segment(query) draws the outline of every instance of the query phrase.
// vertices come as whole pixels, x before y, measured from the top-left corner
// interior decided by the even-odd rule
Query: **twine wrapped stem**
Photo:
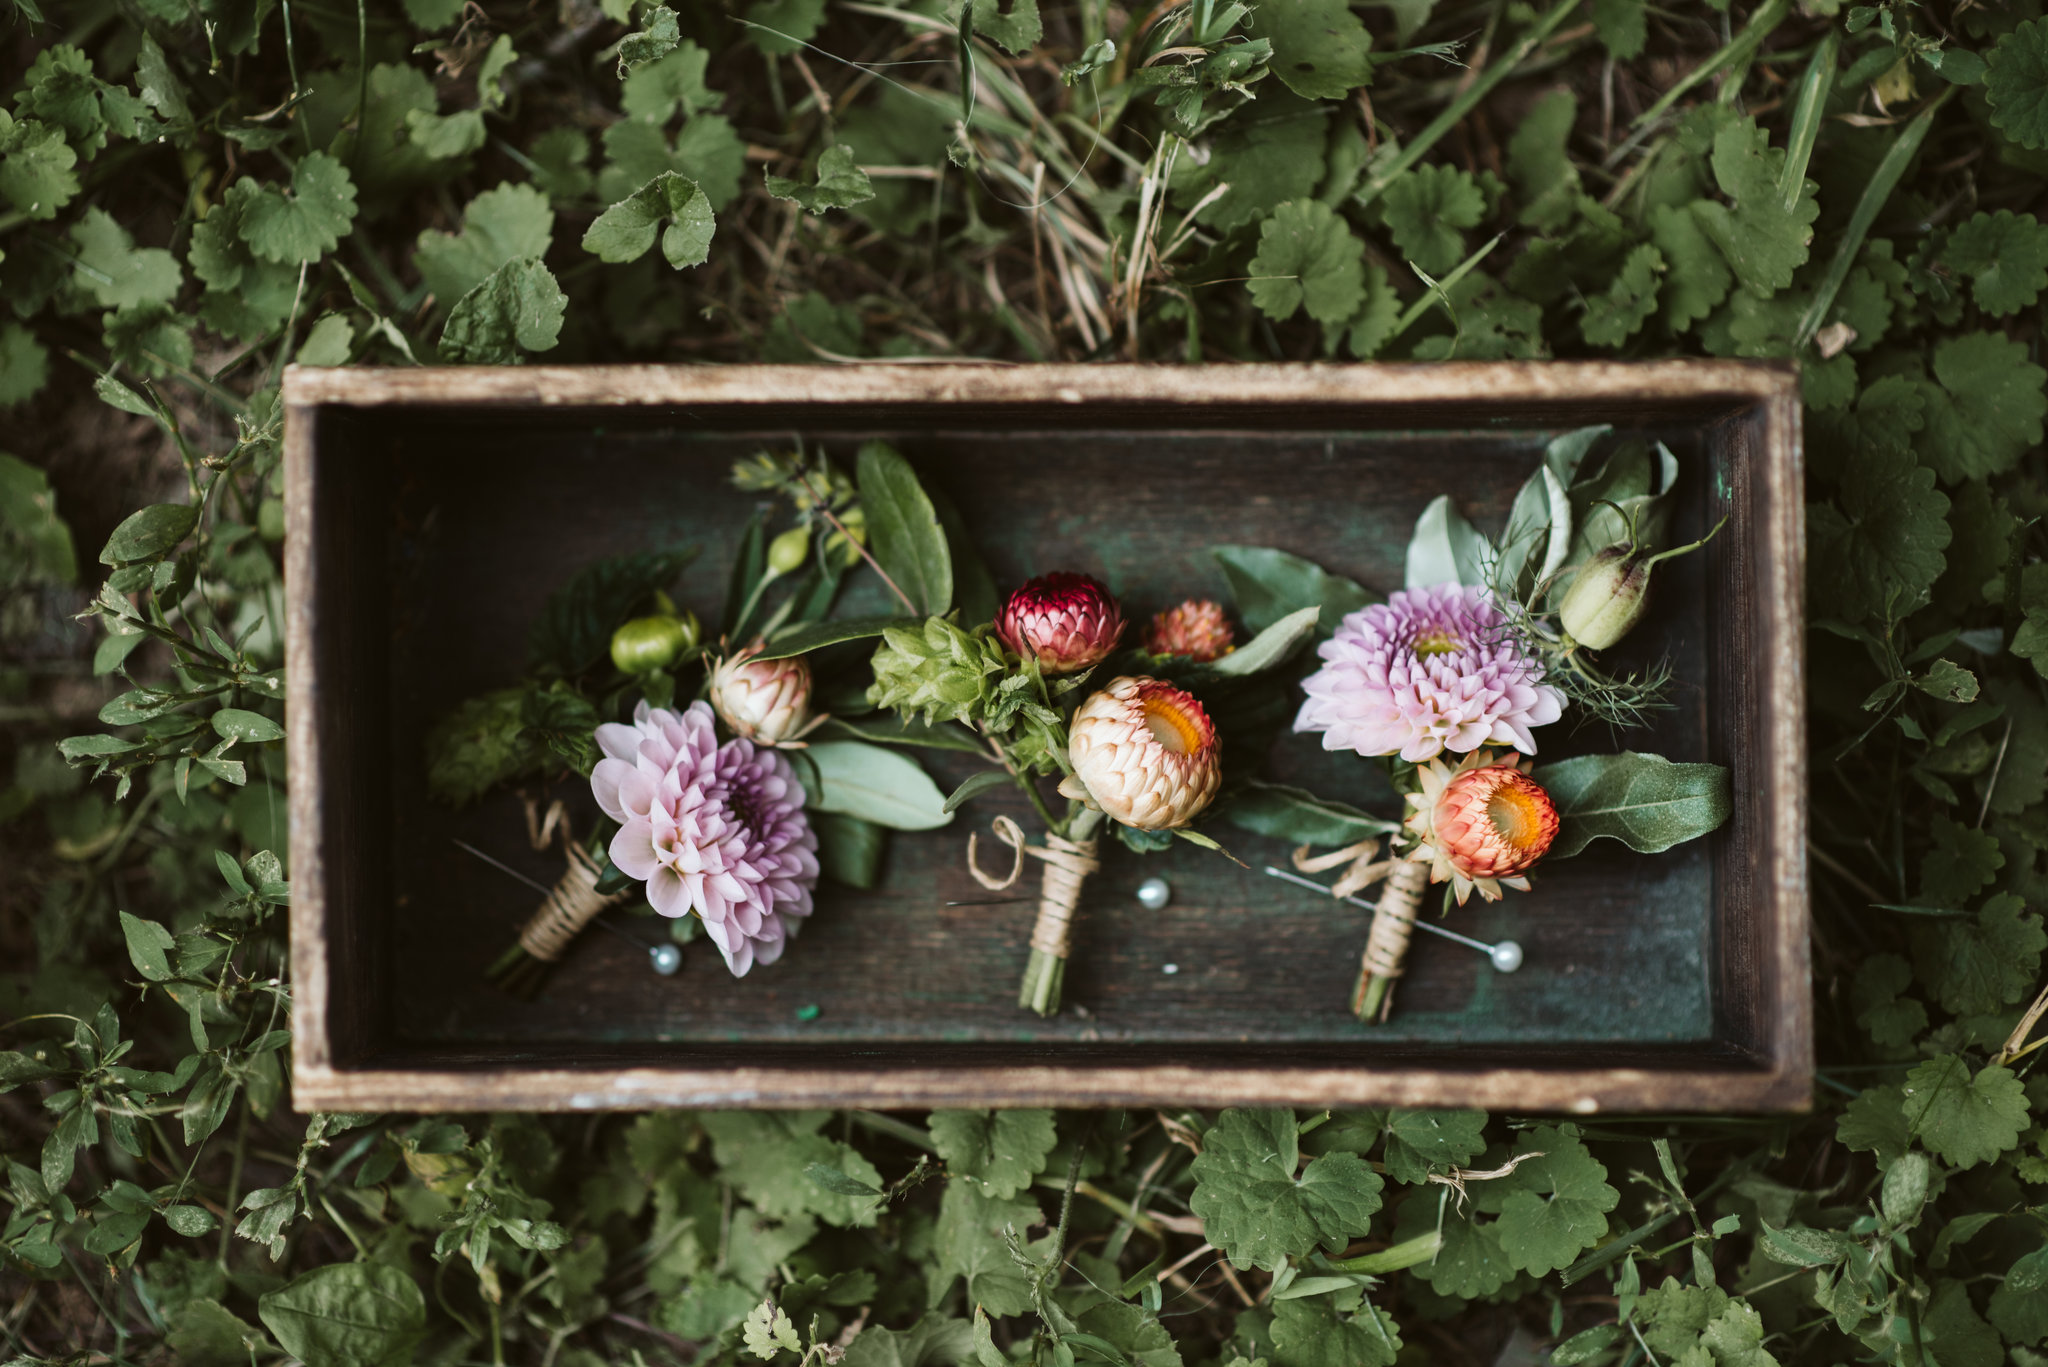
[[[581,845],[568,844],[568,868],[521,931],[517,943],[534,959],[549,963],[557,962],[571,940],[599,913],[626,900],[630,893],[623,891],[607,894],[598,893],[595,886],[602,872],[600,864]]]
[[[1039,905],[1030,940],[1030,956],[1020,988],[1019,1005],[1047,1017],[1059,1009],[1065,964],[1071,954],[1073,925],[1086,879],[1100,868],[1094,832],[1102,813],[1084,809],[1070,825],[1070,838],[1048,832],[1043,846],[1029,845],[1017,823],[1002,815],[991,824],[995,837],[1014,852],[1013,866],[1006,877],[997,878],[983,872],[977,863],[977,839],[970,834],[968,853],[969,871],[982,886],[993,891],[1004,891],[1019,881],[1027,856],[1043,863]]]
[[[1405,971],[1405,957],[1430,871],[1429,863],[1395,854],[1391,859],[1377,862],[1378,841],[1368,840],[1324,855],[1310,857],[1305,846],[1295,851],[1293,862],[1300,871],[1314,873],[1340,866],[1348,866],[1331,890],[1334,896],[1342,899],[1375,882],[1385,880],[1372,918],[1351,1005],[1355,1016],[1369,1023],[1385,1020],[1390,1010],[1394,983]]]

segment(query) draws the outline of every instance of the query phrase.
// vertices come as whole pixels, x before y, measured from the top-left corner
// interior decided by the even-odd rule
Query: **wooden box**
[[[286,379],[295,1103],[299,1110],[1178,1104],[1476,1106],[1524,1111],[1787,1111],[1807,1106],[1811,1077],[1803,698],[1800,413],[1796,372],[1778,363],[1682,362],[1205,367],[921,365],[708,368],[296,369]],[[1527,967],[1498,977],[1477,953],[1419,936],[1390,1023],[1365,1027],[1345,1011],[1367,917],[1187,846],[1145,859],[1115,847],[1087,891],[1063,1013],[1042,1022],[1014,1005],[1033,903],[988,903],[963,866],[966,831],[1023,804],[978,799],[950,829],[896,839],[878,892],[829,892],[783,962],[734,981],[701,942],[675,978],[653,976],[642,948],[589,930],[535,1003],[516,1003],[486,986],[483,970],[537,900],[530,890],[457,847],[460,838],[546,883],[561,872],[560,855],[532,853],[513,795],[455,813],[426,800],[421,753],[425,727],[459,699],[517,677],[526,630],[551,588],[597,557],[690,542],[702,547],[681,594],[712,616],[750,500],[726,479],[732,460],[799,435],[845,458],[866,437],[888,439],[953,496],[1003,584],[1061,566],[1103,574],[1136,613],[1224,588],[1206,550],[1216,543],[1277,544],[1382,590],[1396,587],[1413,518],[1440,491],[1492,531],[1550,435],[1594,422],[1669,444],[1683,464],[1679,536],[1731,519],[1705,552],[1667,564],[1643,639],[1677,667],[1676,707],[1622,745],[1731,767],[1736,811],[1713,837],[1652,857],[1601,844],[1539,872],[1535,893],[1453,912],[1452,928],[1525,945]],[[1369,801],[1368,764],[1292,741],[1279,773],[1334,795]],[[1543,731],[1544,759],[1618,745],[1598,724]],[[1285,855],[1276,842],[1220,830],[1254,867]],[[1134,887],[1157,872],[1174,888],[1165,912],[1142,912]]]

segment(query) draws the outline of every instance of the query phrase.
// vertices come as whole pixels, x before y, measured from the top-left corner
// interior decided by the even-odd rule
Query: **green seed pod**
[[[625,623],[614,632],[610,645],[611,660],[622,673],[636,675],[667,667],[699,642],[700,626],[695,614],[686,611],[679,617],[665,614],[636,618]]]
[[[767,564],[775,574],[788,574],[800,568],[808,557],[810,532],[805,527],[792,528],[777,536],[770,544],[767,554]]]
[[[1637,625],[1645,611],[1649,595],[1651,559],[1627,543],[1617,543],[1598,552],[1580,567],[1559,609],[1559,622],[1566,634],[1578,644],[1597,651],[1611,647]]]

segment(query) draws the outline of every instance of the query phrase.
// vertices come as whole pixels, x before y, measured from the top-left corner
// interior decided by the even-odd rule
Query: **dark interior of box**
[[[293,778],[319,784],[335,1066],[988,1066],[1015,1063],[1455,1067],[1750,1062],[1764,1049],[1755,878],[1762,784],[1746,781],[1744,735],[1763,704],[1760,667],[1743,648],[1755,612],[1747,531],[1754,418],[1713,403],[1472,415],[1348,410],[960,411],[840,407],[607,411],[321,410],[314,477],[320,593],[313,609],[324,773]],[[1474,937],[1519,941],[1526,966],[1502,976],[1477,951],[1418,935],[1388,1024],[1361,1026],[1345,1010],[1369,915],[1263,876],[1286,845],[1221,824],[1212,830],[1250,869],[1188,845],[1144,858],[1113,845],[1087,891],[1062,1014],[1042,1021],[1014,1003],[1035,901],[1030,887],[990,894],[968,876],[965,837],[1001,812],[1037,829],[1020,795],[976,798],[947,829],[894,836],[877,890],[821,887],[816,910],[781,961],[735,980],[701,938],[669,979],[651,973],[645,946],[668,938],[669,922],[623,909],[581,937],[536,1001],[516,1002],[486,984],[484,970],[539,902],[532,887],[462,848],[463,841],[540,884],[560,876],[561,853],[529,848],[522,795],[503,792],[457,812],[427,798],[422,754],[426,729],[460,699],[518,678],[528,629],[550,592],[577,568],[606,555],[697,546],[676,597],[714,621],[740,530],[758,502],[726,477],[734,459],[801,439],[847,460],[862,439],[891,441],[957,503],[1001,586],[1059,567],[1106,578],[1135,618],[1189,596],[1226,596],[1211,545],[1274,545],[1384,592],[1400,587],[1409,528],[1430,497],[1447,492],[1489,533],[1555,432],[1604,420],[1623,438],[1666,440],[1682,462],[1674,540],[1694,538],[1731,510],[1736,523],[1705,552],[1662,566],[1650,618],[1609,664],[1637,669],[1669,653],[1673,707],[1625,738],[1571,717],[1538,733],[1543,761],[1623,747],[1736,766],[1737,818],[1711,838],[1649,857],[1607,841],[1537,870],[1535,892],[1452,909],[1439,923]],[[1232,762],[1390,816],[1400,809],[1374,764],[1284,733],[1271,751]],[[597,817],[583,783],[530,794],[566,801],[581,832]],[[1142,909],[1136,885],[1156,874],[1173,889],[1165,911]],[[872,581],[847,594],[841,611],[888,610]],[[972,770],[957,755],[928,763],[943,789]]]

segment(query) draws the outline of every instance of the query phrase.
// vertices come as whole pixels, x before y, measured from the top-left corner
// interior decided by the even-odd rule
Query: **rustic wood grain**
[[[288,376],[287,497],[297,1103],[302,1107],[571,1108],[656,1105],[1277,1103],[1511,1106],[1516,1109],[1798,1109],[1812,1069],[1807,975],[1797,396],[1790,369],[1744,362],[1350,367],[788,367],[291,372]],[[1498,980],[1470,952],[1425,943],[1389,1027],[1358,1027],[1340,1009],[1363,922],[1189,849],[1168,862],[1176,903],[1163,918],[1135,916],[1129,888],[1160,866],[1119,851],[1096,883],[1068,998],[1087,1009],[1041,1023],[1013,1007],[1027,907],[938,907],[980,897],[959,867],[960,828],[896,841],[882,895],[831,895],[783,963],[733,983],[700,944],[679,979],[652,978],[630,944],[586,934],[540,1003],[513,1005],[484,987],[479,972],[533,896],[449,845],[455,833],[546,880],[550,861],[525,851],[512,798],[454,815],[421,800],[418,745],[425,726],[456,699],[515,676],[525,627],[547,591],[588,558],[685,540],[708,547],[683,588],[715,593],[745,503],[722,480],[731,457],[798,430],[844,454],[861,435],[888,435],[956,497],[1003,581],[1069,562],[1110,574],[1126,601],[1148,603],[1200,578],[1211,542],[1278,543],[1384,589],[1397,586],[1408,521],[1455,471],[1467,510],[1496,522],[1546,434],[1591,420],[1665,437],[1682,453],[1690,534],[1735,514],[1716,550],[1669,564],[1649,636],[1671,640],[1682,677],[1701,681],[1638,747],[1735,768],[1738,817],[1714,838],[1655,858],[1599,852],[1543,870],[1536,895],[1454,914],[1455,927],[1524,941],[1531,967]],[[1287,749],[1298,776],[1329,792],[1363,776]],[[1611,747],[1603,728],[1588,728],[1544,756]],[[1068,487],[1115,516],[1091,520],[1047,495]],[[1248,859],[1280,853],[1239,835]]]

